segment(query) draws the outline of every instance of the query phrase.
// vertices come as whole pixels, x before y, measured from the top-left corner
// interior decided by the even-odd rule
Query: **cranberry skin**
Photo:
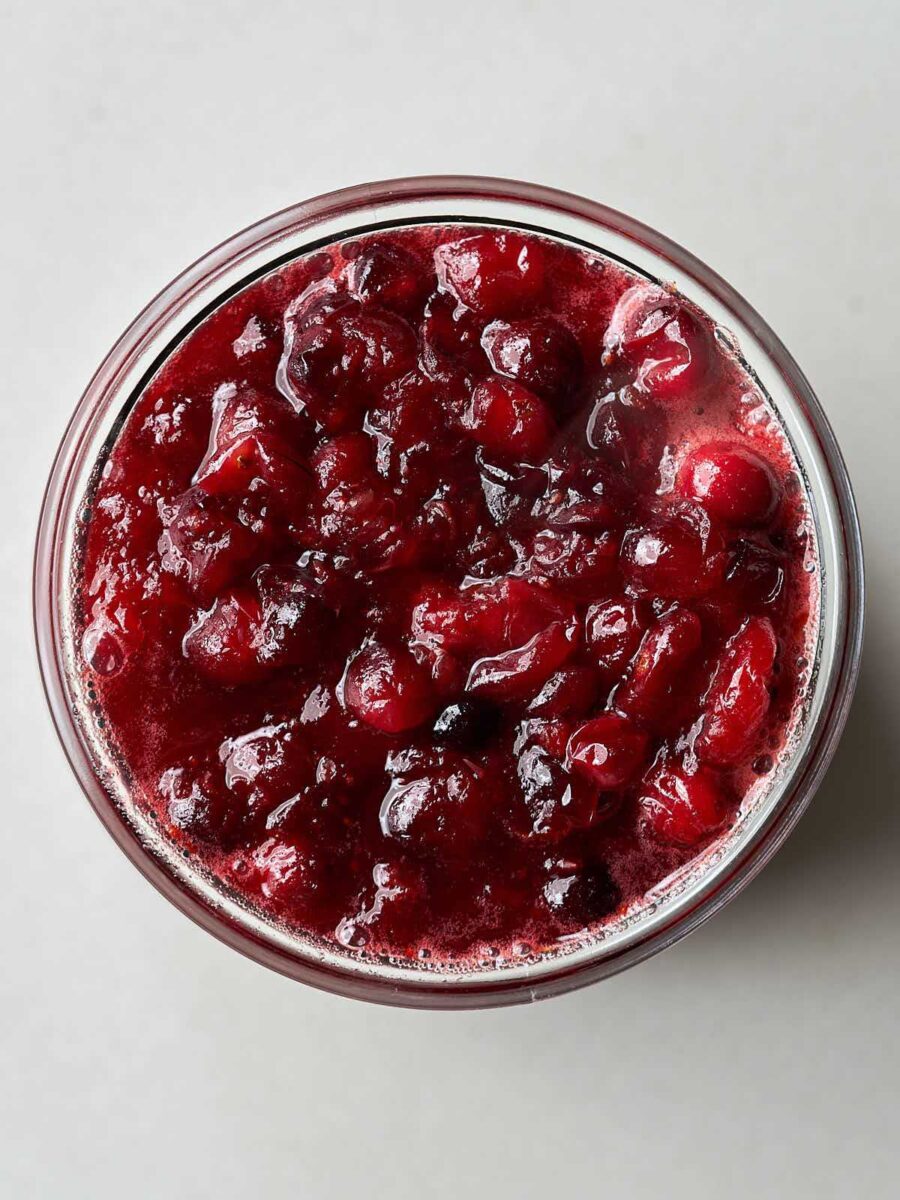
[[[677,717],[685,691],[684,672],[699,649],[702,638],[701,623],[696,613],[677,607],[664,614],[644,636],[623,683],[615,694],[615,707],[621,711],[651,725],[661,723],[668,724]]]
[[[690,775],[683,767],[673,765],[657,768],[643,781],[639,803],[643,826],[660,842],[681,847],[692,847],[721,827],[727,815],[726,797],[716,773],[703,766]]]
[[[771,622],[762,616],[748,620],[726,646],[715,672],[705,701],[702,727],[695,743],[695,752],[700,760],[722,766],[737,763],[749,753],[770,705],[770,688],[777,649],[777,641]]]
[[[251,682],[263,677],[267,670],[257,654],[261,636],[262,612],[258,599],[247,589],[228,591],[218,598],[211,609],[200,614],[183,639],[182,648],[184,655],[196,669],[213,681],[223,685],[236,685]]]
[[[424,761],[401,773],[386,792],[380,811],[380,824],[384,836],[421,851],[454,856],[467,853],[487,837],[495,801],[486,773],[466,759],[445,753],[431,759],[423,755]]]
[[[442,288],[467,307],[487,318],[517,315],[529,309],[542,297],[545,284],[545,250],[536,240],[510,233],[485,233],[438,246],[435,251],[436,271]]]
[[[575,665],[562,668],[550,676],[528,705],[527,712],[536,717],[555,718],[565,716],[583,716],[597,703],[600,692],[600,681],[598,673],[593,667],[586,665]]]
[[[764,460],[750,450],[725,443],[712,443],[700,447],[689,454],[682,466],[678,478],[678,491],[688,499],[700,502],[713,518],[733,526],[753,526],[766,524],[773,514],[778,499],[776,482],[772,470]]]
[[[222,498],[211,496],[199,488],[192,488],[177,499],[165,515],[165,528],[159,540],[159,552],[163,570],[182,579],[201,603],[209,603],[252,564],[264,557],[270,544],[270,536],[265,528],[254,531],[231,514]]]
[[[552,439],[554,432],[554,423],[549,409],[538,396],[513,381],[495,377],[477,384],[473,392],[470,405],[463,417],[463,426],[477,442],[487,450],[509,460],[523,460],[532,461],[541,457]]]
[[[620,674],[631,661],[649,624],[649,611],[646,602],[626,598],[609,600],[590,606],[585,617],[585,636],[588,649],[600,669],[611,674]]]
[[[727,560],[721,535],[702,506],[685,504],[657,518],[645,527],[631,530],[624,537],[621,550],[621,567],[629,582],[640,591],[671,599],[686,599],[703,595],[717,588],[723,582]]]
[[[583,367],[580,349],[576,339],[563,325],[548,316],[510,322],[494,321],[485,328],[481,343],[494,372],[516,381],[552,404],[563,401],[574,392],[579,382]]]
[[[616,713],[608,712],[583,724],[572,733],[567,746],[566,761],[570,769],[604,790],[615,790],[631,781],[644,764],[649,742],[647,735],[629,719]]]
[[[444,293],[435,293],[427,303],[421,332],[422,342],[422,365],[427,374],[434,379],[444,377],[448,373],[483,374],[489,366],[481,345],[482,323],[472,312]]]
[[[525,698],[530,695],[573,654],[576,647],[576,625],[557,622],[536,634],[525,645],[477,661],[472,668],[466,683],[466,692],[500,702]]]
[[[349,270],[349,288],[363,303],[370,303],[408,315],[420,309],[428,293],[428,278],[416,257],[401,247],[387,243],[370,243],[354,259]]]
[[[604,363],[611,363],[622,358],[636,370],[635,385],[637,389],[655,398],[670,400],[695,390],[705,382],[712,362],[712,348],[710,335],[700,321],[672,294],[654,285],[638,284],[624,292],[615,308],[604,338]]]
[[[538,743],[525,747],[518,757],[517,770],[520,792],[519,802],[512,805],[507,819],[512,833],[521,838],[556,841],[579,829],[587,828],[593,820],[597,806],[597,790],[587,781],[570,774],[562,762]]]
[[[373,644],[364,648],[351,662],[344,681],[344,699],[347,706],[357,717],[376,729],[389,734],[404,732],[424,723],[434,714],[435,699],[428,673],[407,650]]]

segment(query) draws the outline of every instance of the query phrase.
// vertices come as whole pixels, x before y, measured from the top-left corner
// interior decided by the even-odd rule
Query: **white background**
[[[898,774],[898,355],[898,146],[900,11],[895,0],[680,3],[387,3],[8,3],[0,2],[2,441],[2,752],[0,1042],[0,1195],[8,1198],[380,1198],[709,1197],[882,1197],[897,1196],[900,949]],[[531,179],[593,196],[659,227],[719,270],[766,316],[805,368],[835,426],[856,485],[867,543],[870,592],[868,638],[860,691],[840,753],[814,805],[780,856],[732,906],[680,946],[614,981],[534,1007],[465,1016],[385,1010],[320,995],[268,973],[205,936],[159,897],[117,851],[83,800],[56,744],[40,692],[30,634],[29,560],[41,493],[57,440],[90,373],[134,313],[184,265],[238,228],[290,202],[356,181],[430,172],[471,172]]]

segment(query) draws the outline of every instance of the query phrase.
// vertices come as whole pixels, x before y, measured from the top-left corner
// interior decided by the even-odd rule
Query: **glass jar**
[[[691,254],[632,218],[588,200],[547,188],[490,178],[431,177],[356,186],[297,204],[234,236],[189,267],[152,301],[112,348],[79,402],[56,457],[45,494],[37,541],[34,582],[35,625],[41,670],[52,715],[69,761],[97,814],[132,861],[168,899],[224,943],[293,978],[344,995],[392,1004],[432,1008],[486,1007],[549,997],[609,976],[672,944],[713,915],[766,864],[793,828],[820,783],[844,726],[858,672],[863,626],[863,572],[860,530],[848,476],[832,431],[807,381],[773,331],[731,287]],[[184,858],[137,809],[89,717],[75,661],[70,615],[77,550],[75,521],[95,471],[136,397],[185,334],[225,299],[289,259],[370,231],[418,223],[473,223],[517,227],[600,252],[653,281],[664,280],[707,312],[766,392],[797,457],[815,526],[821,587],[820,620],[804,713],[790,747],[751,806],[743,807],[734,827],[684,869],[648,894],[636,909],[584,944],[525,961],[499,960],[488,967],[459,970],[395,961],[364,961],[350,952],[313,945],[245,907]]]

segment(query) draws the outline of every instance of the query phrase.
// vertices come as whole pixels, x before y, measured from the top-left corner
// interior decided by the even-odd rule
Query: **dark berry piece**
[[[593,820],[597,806],[597,789],[584,779],[570,773],[559,759],[540,744],[534,743],[525,747],[518,756],[517,767],[520,795],[510,809],[508,821],[512,832],[521,837],[555,841],[578,829],[587,828]]]
[[[421,307],[427,295],[429,282],[423,267],[416,257],[399,246],[386,243],[374,243],[366,246],[354,259],[349,270],[350,290],[363,302],[376,304],[408,315]]]
[[[462,749],[469,748],[476,748],[492,738],[496,732],[499,725],[499,710],[490,705],[472,700],[461,700],[446,707],[436,719],[433,728],[433,738],[437,743]]]
[[[621,902],[621,891],[612,878],[607,865],[601,862],[587,863],[563,857],[549,860],[545,863],[547,877],[542,889],[542,900],[551,913],[572,930],[584,928],[615,912]]]

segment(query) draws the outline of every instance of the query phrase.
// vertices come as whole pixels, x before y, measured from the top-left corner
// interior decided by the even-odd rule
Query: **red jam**
[[[229,298],[187,335],[136,400],[101,467],[84,516],[79,640],[89,706],[140,807],[225,892],[293,929],[348,951],[458,964],[546,950],[612,919],[721,836],[784,745],[802,698],[806,649],[816,620],[815,553],[802,486],[779,424],[730,344],[698,309],[599,255],[518,232],[470,227],[417,227],[365,237],[289,263]]]

